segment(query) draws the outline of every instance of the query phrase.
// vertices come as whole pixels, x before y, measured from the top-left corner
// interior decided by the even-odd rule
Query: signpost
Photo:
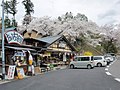
[[[5,57],[4,53],[5,55],[4,50],[4,0],[2,0],[2,71],[3,81],[5,78],[5,58],[4,55]]]

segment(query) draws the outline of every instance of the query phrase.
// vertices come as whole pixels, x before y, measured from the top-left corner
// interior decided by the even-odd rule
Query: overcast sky
[[[38,17],[49,16],[53,18],[55,18],[64,14],[67,12],[72,12],[74,16],[75,15],[78,13],[81,13],[86,15],[87,16],[89,20],[91,20],[95,22],[99,25],[109,24],[113,24],[120,23],[120,0],[30,0],[33,2],[34,6],[34,12],[35,10],[34,14],[32,14],[33,16]],[[19,4],[18,5],[18,9],[17,7],[18,12],[16,16],[17,21],[21,22],[20,21],[23,17],[25,13],[24,12],[24,8],[22,4],[20,3],[24,0],[18,0]],[[7,0],[3,0],[5,1]],[[1,11],[1,7],[0,10]],[[1,15],[1,12],[0,13]]]

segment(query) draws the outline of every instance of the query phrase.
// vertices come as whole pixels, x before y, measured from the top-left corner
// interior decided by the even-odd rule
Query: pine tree
[[[17,0],[13,0],[9,1],[6,1],[5,4],[5,11],[8,17],[8,14],[12,14],[13,15],[12,26],[17,26],[16,20],[15,19],[15,15],[17,12],[17,11],[16,7],[18,3],[17,4]]]
[[[31,15],[31,13],[34,13],[34,8],[33,10],[34,4],[30,1],[32,0],[23,0],[22,2],[23,6],[24,4],[26,15]]]
[[[7,1],[5,2],[4,3],[4,8],[5,12],[7,15],[8,17],[9,11],[9,3],[11,2]]]
[[[34,4],[29,0],[23,0],[22,3],[24,5],[25,9],[26,15],[24,16],[23,25],[26,25],[27,28],[27,26],[31,21],[31,13],[34,13],[34,8],[33,10]]]
[[[7,17],[9,16],[6,16],[4,21],[5,23],[5,28],[10,28],[11,26],[11,20]]]
[[[9,13],[12,14],[14,19],[15,19],[15,15],[17,12],[17,11],[16,7],[18,3],[17,4],[17,0],[11,0],[9,4],[9,10],[10,8]]]

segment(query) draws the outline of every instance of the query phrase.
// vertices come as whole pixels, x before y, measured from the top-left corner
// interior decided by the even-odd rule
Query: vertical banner
[[[66,57],[66,53],[64,53],[63,56],[63,61],[67,62],[65,61],[67,61]]]
[[[29,54],[29,65],[32,65],[33,63],[33,58],[31,54]]]
[[[15,67],[17,66],[14,65],[10,65],[8,69],[8,73],[7,78],[10,79],[14,79]]]

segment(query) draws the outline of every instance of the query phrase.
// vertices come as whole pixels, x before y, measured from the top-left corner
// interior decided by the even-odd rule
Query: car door
[[[78,57],[75,57],[73,61],[74,66],[77,67],[79,66],[78,61]]]
[[[87,67],[87,65],[88,65],[90,61],[90,57],[88,56],[84,56],[86,57],[81,57],[81,61],[80,65],[81,63],[81,67]]]
[[[81,57],[78,57],[77,60],[76,66],[79,68],[82,67]]]
[[[97,65],[97,64],[99,61],[99,57],[95,56],[93,58],[95,65],[96,67]]]

